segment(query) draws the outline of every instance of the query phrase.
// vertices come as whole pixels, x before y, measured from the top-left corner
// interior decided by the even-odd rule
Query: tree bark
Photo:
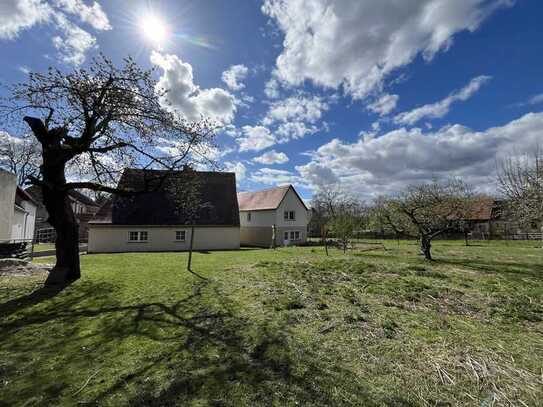
[[[195,230],[194,226],[192,226],[191,229],[191,235],[190,240],[189,253],[187,265],[187,270],[191,272],[192,272],[192,260],[193,246]]]
[[[420,240],[421,252],[424,256],[426,260],[432,260],[431,251],[431,239],[427,236],[422,235]]]
[[[79,243],[79,227],[71,206],[68,193],[64,188],[66,184],[65,172],[66,164],[73,156],[71,151],[62,147],[61,140],[66,130],[61,128],[47,129],[41,120],[25,116],[25,121],[29,124],[35,136],[42,145],[42,160],[41,171],[43,179],[41,183],[42,187],[43,203],[49,215],[48,222],[54,227],[56,234],[55,244],[56,254],[56,263],[45,282],[46,285],[63,285],[68,284],[80,278]]]
[[[327,237],[328,232],[325,226],[323,226],[322,231],[323,241],[325,249],[326,256],[330,255],[329,254],[328,252]]]

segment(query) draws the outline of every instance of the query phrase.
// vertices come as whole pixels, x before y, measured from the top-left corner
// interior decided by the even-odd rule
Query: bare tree
[[[54,284],[72,281],[80,277],[78,245],[78,226],[67,195],[71,189],[85,189],[115,194],[133,194],[146,191],[149,185],[142,185],[140,190],[125,190],[116,187],[118,178],[124,166],[164,169],[172,171],[204,155],[204,150],[213,136],[213,125],[205,119],[195,123],[188,122],[170,106],[164,107],[160,102],[167,90],[158,88],[152,70],[141,69],[132,58],[125,59],[122,67],[117,67],[103,55],[92,61],[88,69],[77,69],[68,74],[52,68],[46,73],[31,73],[27,82],[13,85],[9,99],[2,106],[4,119],[14,120],[23,115],[41,149],[40,173],[30,178],[31,183],[42,186],[44,203],[49,215],[48,221],[56,231],[56,265],[50,274],[47,283]],[[177,150],[175,154],[163,152],[165,143],[175,144]],[[151,183],[159,188],[160,181]]]
[[[38,144],[31,134],[26,134],[22,137],[13,137],[5,132],[0,132],[0,167],[17,175],[17,183],[21,186],[25,184],[31,176],[37,176],[39,173],[39,165],[41,156],[41,152]]]
[[[507,208],[512,214],[521,224],[526,225],[537,224],[541,227],[543,220],[543,155],[538,148],[531,156],[526,155],[522,157],[512,156],[507,158],[500,163],[498,169],[498,186],[500,191],[508,202]]]
[[[377,210],[380,218],[384,225],[399,235],[418,238],[420,242],[421,252],[427,260],[432,260],[431,245],[433,239],[458,226],[468,217],[473,202],[471,190],[462,180],[452,179],[445,182],[434,181],[430,183],[409,186],[397,196],[379,199]]]
[[[320,227],[322,239],[324,243],[326,252],[328,254],[327,240],[329,232],[332,231],[334,235],[338,240],[345,252],[356,231],[363,223],[363,205],[352,196],[339,187],[335,186],[322,186],[314,196],[311,204],[313,211],[313,218],[315,223],[315,227]]]

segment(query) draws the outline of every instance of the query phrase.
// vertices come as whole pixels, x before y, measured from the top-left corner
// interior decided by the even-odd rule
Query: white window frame
[[[293,230],[287,230],[289,231],[285,231],[283,236],[284,238],[284,240],[286,240],[290,242],[298,242],[302,240],[302,232]]]
[[[128,242],[131,243],[135,243],[148,242],[149,237],[148,235],[148,231],[128,231]],[[133,234],[135,234],[135,239],[133,239]]]
[[[175,233],[175,241],[178,242],[185,242],[186,240],[186,230],[176,230]],[[178,234],[182,234],[183,238],[182,239],[178,238]]]
[[[284,220],[287,221],[295,221],[296,219],[296,211],[292,210],[290,211],[284,211]]]
[[[251,212],[247,212],[247,222],[251,222],[252,218],[252,216]]]

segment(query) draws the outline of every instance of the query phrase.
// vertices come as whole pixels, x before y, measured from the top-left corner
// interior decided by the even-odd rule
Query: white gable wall
[[[309,221],[308,212],[292,188],[288,190],[288,191],[283,200],[279,206],[276,212],[276,220],[275,222],[278,227],[307,227]],[[284,211],[295,211],[295,220],[284,220]]]

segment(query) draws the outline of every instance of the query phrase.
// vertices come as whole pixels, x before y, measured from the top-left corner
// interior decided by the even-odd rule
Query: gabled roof
[[[15,199],[15,203],[19,205],[20,205],[22,201],[28,201],[32,202],[35,206],[38,206],[38,204],[32,195],[31,195],[20,187],[18,186],[17,186]]]
[[[191,170],[173,171],[125,169],[120,179],[118,187],[125,190],[131,190],[139,193],[123,196],[117,195],[103,205],[90,223],[94,224],[133,225],[154,225],[159,226],[176,225],[239,226],[239,213],[236,196],[236,182],[234,173],[212,172],[200,172]],[[196,193],[191,195],[192,189],[189,185],[196,185]],[[192,199],[195,203],[187,204]]]
[[[253,192],[241,192],[237,194],[239,208],[241,211],[258,210],[272,210],[277,209],[290,189],[292,190],[305,208],[307,209],[307,207],[292,185],[286,185]]]

